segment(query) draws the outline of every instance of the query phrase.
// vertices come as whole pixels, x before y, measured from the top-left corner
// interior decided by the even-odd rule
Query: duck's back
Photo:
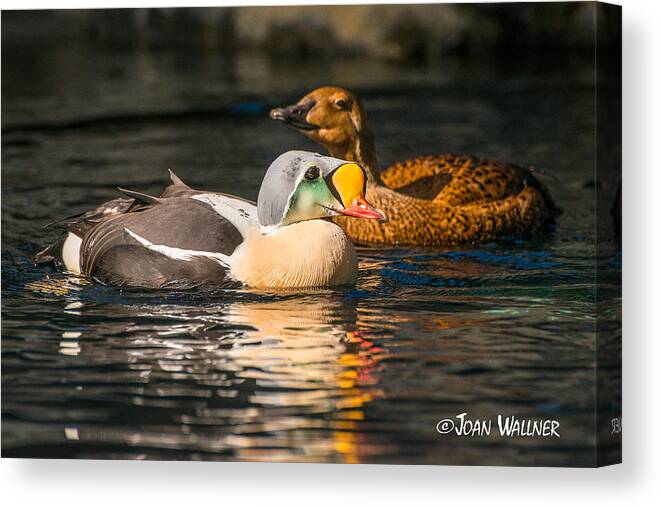
[[[212,252],[229,256],[241,239],[239,232],[228,222],[202,203],[191,198],[169,198],[145,209],[116,215],[100,223],[87,232],[83,238],[80,254],[82,272],[102,283],[110,285],[147,287],[181,286],[183,281],[195,284],[204,282],[209,283],[212,278],[223,278],[226,267],[215,257],[202,255],[202,252]]]
[[[535,177],[530,170],[519,166],[468,155],[447,154],[417,157],[399,162],[383,170],[380,175],[384,184],[402,194],[413,197],[430,200],[449,206],[457,206],[498,201],[519,194],[525,187],[534,187],[541,191],[547,200],[550,209],[555,207],[546,188]]]
[[[85,214],[77,220],[71,218],[65,222],[65,237],[77,239],[75,269],[71,268],[64,257],[67,241],[61,241],[43,251],[60,257],[59,261],[68,268],[104,284],[118,286],[152,288],[179,288],[224,287],[237,284],[230,275],[230,258],[249,232],[257,228],[256,208],[253,203],[231,196],[192,190],[176,193],[174,197],[152,198],[151,202],[132,201],[130,206],[123,210],[102,215],[96,212],[92,221]]]

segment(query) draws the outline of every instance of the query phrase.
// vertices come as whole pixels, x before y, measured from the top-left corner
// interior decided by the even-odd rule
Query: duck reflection
[[[126,304],[104,305],[69,302],[64,311],[92,324],[63,331],[58,350],[70,360],[90,362],[103,369],[105,378],[113,378],[115,384],[111,390],[114,401],[125,400],[131,411],[150,411],[149,417],[159,428],[161,435],[143,427],[137,432],[129,426],[123,431],[85,433],[85,427],[78,428],[80,442],[107,443],[107,439],[127,445],[178,447],[196,452],[229,454],[233,459],[276,461],[328,461],[361,462],[362,427],[365,423],[364,406],[382,394],[378,386],[382,359],[387,355],[387,350],[378,345],[386,335],[375,335],[374,322],[362,323],[356,301],[339,292],[323,292],[306,295],[252,295],[238,292],[232,301],[200,306],[181,304]],[[106,422],[121,425],[121,419]]]
[[[227,312],[227,321],[238,326],[246,326],[246,330],[241,338],[235,341],[228,354],[236,364],[262,387],[279,387],[301,389],[353,388],[359,378],[362,384],[374,383],[372,375],[374,363],[373,354],[381,351],[362,336],[357,319],[356,307],[333,298],[303,298],[290,300],[231,305]],[[276,404],[300,403],[300,398],[280,395]],[[252,370],[257,365],[259,373]]]

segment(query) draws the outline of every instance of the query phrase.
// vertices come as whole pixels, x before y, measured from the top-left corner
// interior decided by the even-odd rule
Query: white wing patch
[[[155,244],[133,232],[127,228],[124,228],[126,232],[143,246],[148,249],[162,254],[173,259],[183,261],[191,261],[197,257],[204,257],[212,259],[229,268],[230,267],[229,256],[216,252],[194,250],[184,249]]]
[[[68,271],[78,274],[81,274],[80,259],[80,249],[82,242],[81,238],[69,231],[62,247],[62,259]]]
[[[212,207],[216,213],[227,219],[241,234],[245,238],[251,230],[259,227],[258,222],[256,206],[243,200],[220,194],[214,193],[206,193],[193,196],[191,198],[200,201]]]

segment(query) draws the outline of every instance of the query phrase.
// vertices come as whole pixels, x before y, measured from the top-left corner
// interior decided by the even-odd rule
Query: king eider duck
[[[132,200],[111,201],[93,212],[64,222],[66,233],[63,240],[37,254],[35,261],[56,260],[68,270],[106,285],[149,288],[209,288],[242,285],[257,289],[319,287],[355,284],[357,276],[357,256],[352,243],[342,230],[327,218],[342,215],[383,221],[386,217],[364,199],[366,172],[355,163],[301,151],[291,151],[280,156],[272,163],[263,179],[256,207],[252,202],[228,195],[192,189],[172,174],[172,183],[159,198],[122,189]]]
[[[380,172],[373,137],[366,114],[358,99],[348,90],[335,87],[322,87],[309,93],[293,105],[272,110],[269,116],[292,127],[326,148],[331,156],[354,161],[366,169],[368,177],[367,199],[388,215],[388,223],[367,222],[341,218],[336,220],[353,240],[362,244],[440,246],[470,244],[508,237],[520,237],[545,231],[553,221],[557,210],[546,187],[526,168],[470,156],[459,156],[448,154],[414,158],[396,164]]]

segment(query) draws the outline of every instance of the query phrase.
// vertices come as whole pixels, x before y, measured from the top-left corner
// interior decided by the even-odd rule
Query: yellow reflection
[[[79,292],[83,286],[91,284],[88,280],[77,276],[69,275],[70,276],[52,278],[47,276],[41,279],[26,283],[25,289],[32,292],[45,295],[60,296],[67,296]]]

